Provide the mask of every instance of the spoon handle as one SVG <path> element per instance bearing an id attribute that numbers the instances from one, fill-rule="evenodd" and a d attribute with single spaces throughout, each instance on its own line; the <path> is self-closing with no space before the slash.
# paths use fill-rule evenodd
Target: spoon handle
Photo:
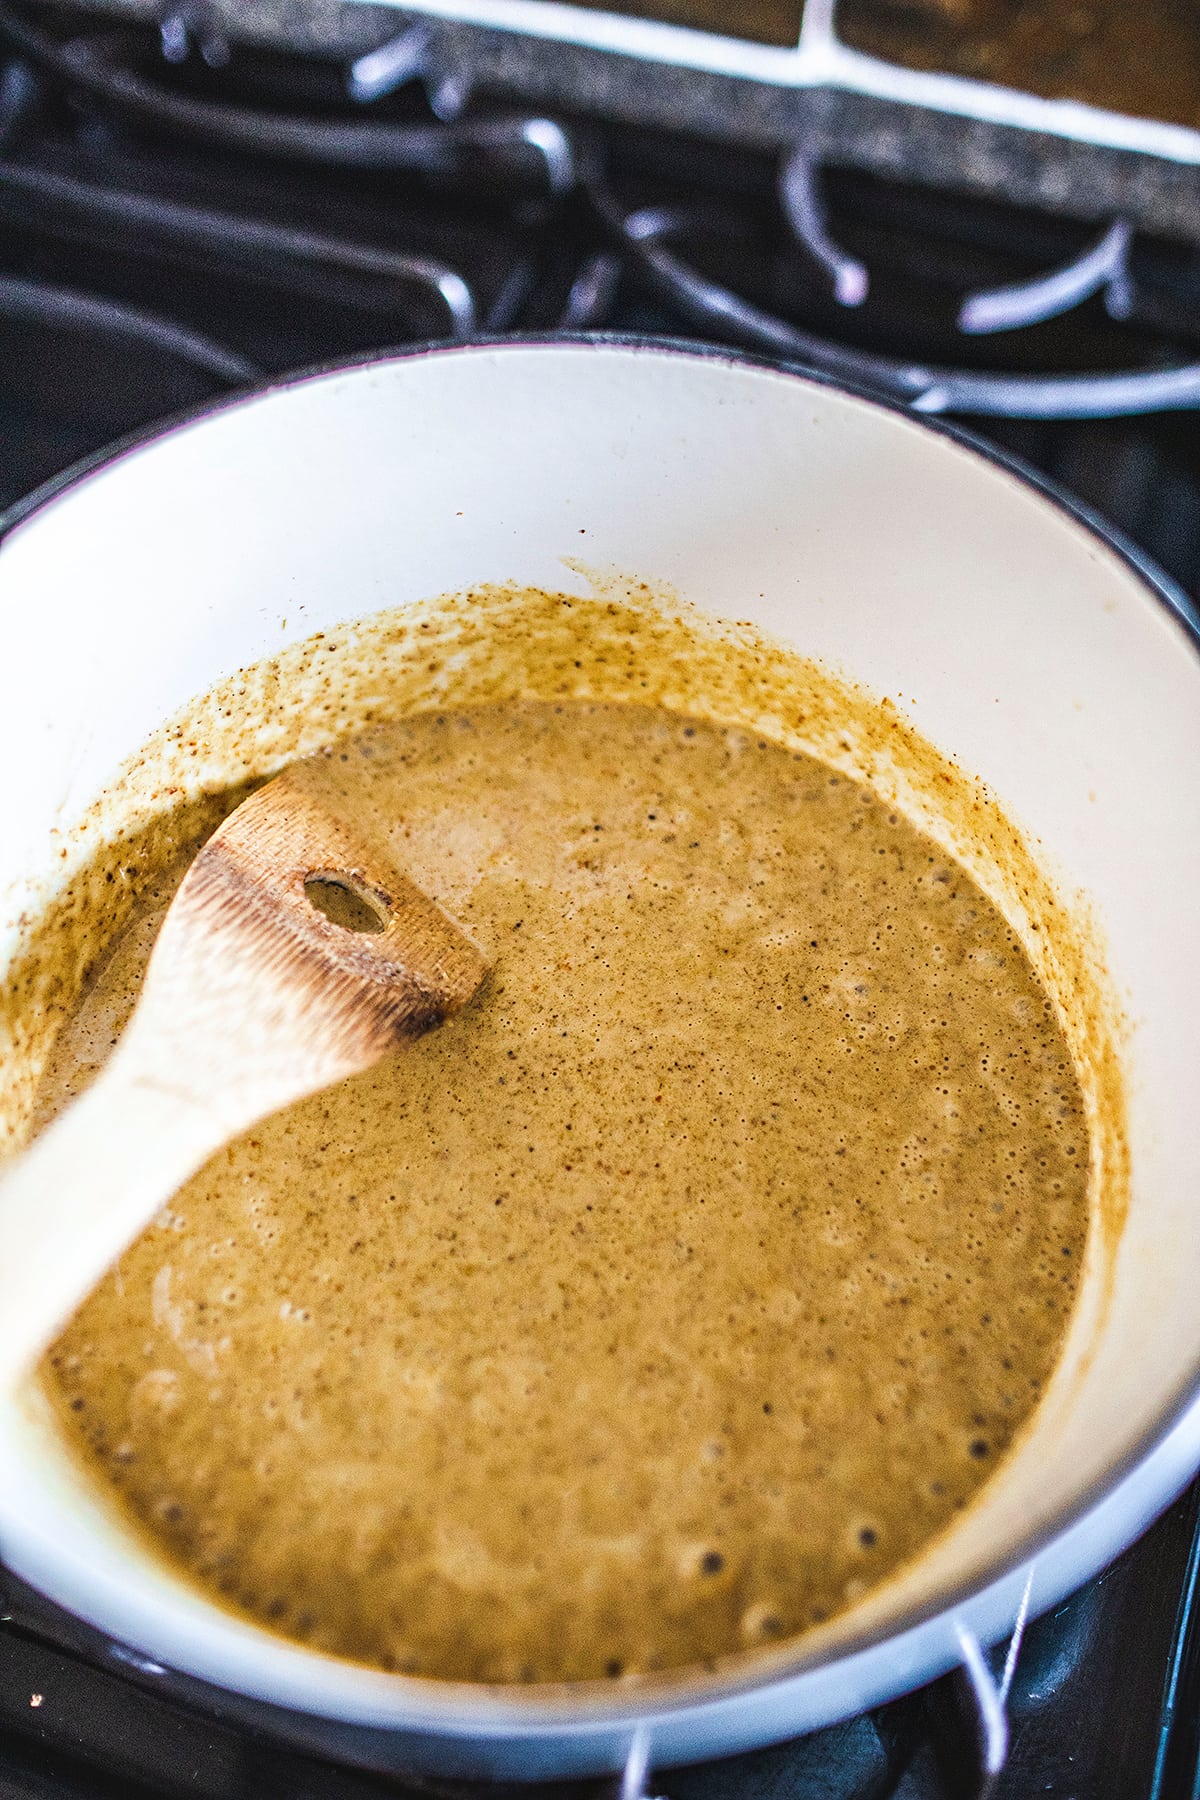
<path id="1" fill-rule="evenodd" d="M 44 1347 L 64 1324 L 104 1271 L 122 1252 L 155 1212 L 229 1135 L 226 1118 L 182 1092 L 157 1083 L 136 1058 L 119 1050 L 80 1099 L 67 1109 L 0 1178 L 0 1391 L 9 1391 L 27 1375 Z"/>

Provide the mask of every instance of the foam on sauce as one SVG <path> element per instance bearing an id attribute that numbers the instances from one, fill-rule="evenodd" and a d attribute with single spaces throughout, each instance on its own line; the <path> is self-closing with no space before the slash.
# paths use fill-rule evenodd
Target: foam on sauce
<path id="1" fill-rule="evenodd" d="M 956 1517 L 1019 1433 L 1056 1363 L 1084 1252 L 1097 1137 L 1062 1021 L 1010 920 L 953 858 L 877 791 L 756 725 L 554 692 L 541 698 L 489 693 L 359 732 L 310 764 L 308 777 L 373 817 L 396 859 L 455 914 L 495 961 L 492 982 L 460 1018 L 373 1071 L 269 1121 L 213 1159 L 109 1274 L 53 1349 L 44 1380 L 84 1455 L 158 1550 L 226 1605 L 302 1642 L 395 1670 L 488 1682 L 576 1680 L 691 1664 L 806 1631 L 894 1571 Z M 167 829 L 129 918 L 60 1039 L 39 1096 L 46 1114 L 86 1080 L 120 1028 L 181 864 Z"/>

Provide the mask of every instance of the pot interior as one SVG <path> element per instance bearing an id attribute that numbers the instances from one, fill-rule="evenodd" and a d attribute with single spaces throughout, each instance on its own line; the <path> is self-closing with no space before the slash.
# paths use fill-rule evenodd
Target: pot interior
<path id="1" fill-rule="evenodd" d="M 192 698 L 319 632 L 333 662 L 315 661 L 285 707 L 255 676 L 230 687 L 246 723 L 217 758 L 203 741 L 177 746 L 176 775 L 196 795 L 269 768 L 356 722 L 336 675 L 359 618 L 491 582 L 567 591 L 600 606 L 640 582 L 720 619 L 741 621 L 864 685 L 997 797 L 1070 915 L 1062 930 L 1089 949 L 1100 1051 L 1118 1067 L 1129 1156 L 1128 1211 L 1096 1220 L 1082 1297 L 1058 1375 L 1026 1435 L 958 1526 L 900 1575 L 776 1666 L 813 1667 L 1018 1561 L 1134 1459 L 1181 1401 L 1200 1366 L 1200 1235 L 1194 1227 L 1200 1155 L 1189 1109 L 1200 1050 L 1200 962 L 1192 898 L 1200 871 L 1200 666 L 1186 632 L 1148 585 L 1097 537 L 1000 466 L 903 416 L 820 384 L 721 358 L 622 346 L 480 348 L 407 357 L 323 376 L 229 407 L 123 456 L 34 515 L 0 550 L 5 655 L 0 672 L 0 743 L 8 776 L 0 860 L 0 961 L 16 969 L 30 912 L 81 863 L 88 808 L 142 743 Z M 0 1549 L 16 1569 L 104 1628 L 179 1667 L 311 1710 L 377 1720 L 450 1717 L 459 1700 L 283 1645 L 217 1610 L 151 1561 L 86 1486 L 35 1405 L 0 1406 Z M 592 1700 L 527 1694 L 486 1700 L 489 1717 L 556 1715 Z M 9 1020 L 8 1071 L 37 1055 Z M 659 1698 L 699 1696 L 705 1683 L 676 1677 Z"/>

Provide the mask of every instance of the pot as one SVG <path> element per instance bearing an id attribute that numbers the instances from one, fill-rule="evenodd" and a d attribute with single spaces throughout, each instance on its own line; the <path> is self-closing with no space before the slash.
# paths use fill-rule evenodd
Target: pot
<path id="1" fill-rule="evenodd" d="M 1200 1139 L 1192 1118 L 1200 1044 L 1200 938 L 1193 927 L 1200 860 L 1200 659 L 1185 602 L 1129 548 L 1025 474 L 966 438 L 820 380 L 719 353 L 602 341 L 424 350 L 293 380 L 183 422 L 39 498 L 9 530 L 0 552 L 5 653 L 0 675 L 0 761 L 10 780 L 0 852 L 0 963 L 11 968 L 27 907 L 69 853 L 71 830 L 125 759 L 184 701 L 286 645 L 379 609 L 494 580 L 588 591 L 565 558 L 670 585 L 700 609 L 749 622 L 892 698 L 933 744 L 990 785 L 1065 895 L 1082 894 L 1129 1028 L 1120 1036 L 1131 1172 L 1128 1211 L 1107 1252 L 1091 1255 L 1062 1367 L 1025 1434 L 959 1524 L 879 1592 L 816 1636 L 708 1672 L 680 1670 L 631 1686 L 504 1690 L 379 1674 L 284 1642 L 220 1610 L 154 1561 L 104 1506 L 28 1395 L 0 1401 L 0 1554 L 17 1573 L 124 1647 L 137 1666 L 208 1683 L 226 1711 L 265 1716 L 294 1739 L 378 1768 L 524 1780 L 610 1771 L 636 1753 L 661 1766 L 714 1757 L 802 1733 L 911 1689 L 1009 1632 L 1024 1603 L 1044 1609 L 1113 1558 L 1200 1465 Z"/>

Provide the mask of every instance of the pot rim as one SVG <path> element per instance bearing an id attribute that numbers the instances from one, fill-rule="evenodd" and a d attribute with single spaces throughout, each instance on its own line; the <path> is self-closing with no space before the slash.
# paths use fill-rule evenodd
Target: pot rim
<path id="1" fill-rule="evenodd" d="M 913 1603 L 888 1623 L 869 1626 L 841 1640 L 831 1656 L 804 1645 L 811 1633 L 773 1651 L 737 1652 L 709 1671 L 690 1665 L 639 1678 L 636 1685 L 595 1682 L 544 1684 L 529 1689 L 394 1675 L 312 1650 L 252 1627 L 265 1655 L 273 1645 L 286 1655 L 371 1678 L 376 1698 L 389 1689 L 395 1700 L 349 1713 L 326 1711 L 327 1718 L 357 1718 L 364 1724 L 456 1734 L 520 1735 L 531 1730 L 553 1735 L 651 1722 L 655 1717 L 722 1703 L 817 1672 L 828 1673 L 959 1610 L 1025 1570 L 1068 1536 L 1162 1449 L 1194 1410 L 1200 1415 L 1200 1364 L 1195 1360 L 1155 1419 L 1055 1521 Z M 76 462 L 0 512 L 0 553 L 9 537 L 65 499 L 78 487 L 144 449 L 243 405 L 336 376 L 441 356 L 545 349 L 648 354 L 753 369 L 838 393 L 942 436 L 1037 495 L 1124 564 L 1173 623 L 1200 666 L 1200 610 L 1182 587 L 1127 535 L 1039 470 L 966 427 L 917 411 L 899 399 L 785 359 L 678 336 L 614 333 L 479 335 L 463 340 L 427 340 L 305 366 L 180 410 L 133 432 Z M 1154 1497 L 1154 1512 L 1167 1505 L 1181 1484 L 1176 1479 Z M 934 1655 L 920 1680 L 930 1679 L 953 1661 Z M 213 1676 L 181 1668 L 180 1673 L 221 1688 Z M 277 1707 L 295 1704 L 260 1690 L 258 1697 Z M 1092 1574 L 1109 1558 L 1086 1562 Z M 1052 1586 L 1045 1604 L 1053 1604 L 1060 1591 Z M 1200 1458 L 1199 1432 L 1190 1463 Z M 253 1693 L 240 1681 L 230 1692 Z M 235 1614 L 226 1614 L 228 1624 L 242 1626 Z"/>

